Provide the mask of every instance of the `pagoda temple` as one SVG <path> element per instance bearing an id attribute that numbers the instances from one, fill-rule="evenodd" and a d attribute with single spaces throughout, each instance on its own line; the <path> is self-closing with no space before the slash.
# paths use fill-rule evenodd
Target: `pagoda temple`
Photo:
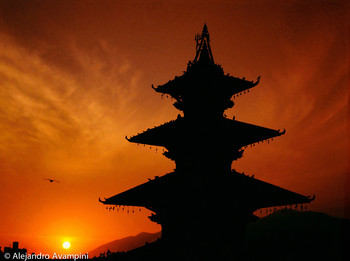
<path id="1" fill-rule="evenodd" d="M 284 134 L 285 130 L 279 131 L 227 118 L 223 112 L 234 106 L 233 99 L 257 85 L 260 79 L 260 75 L 254 82 L 225 74 L 222 67 L 214 62 L 207 25 L 204 25 L 203 31 L 195 37 L 196 51 L 194 59 L 187 64 L 187 68 L 183 75 L 176 77 L 163 85 L 151 88 L 162 95 L 171 96 L 175 101 L 173 105 L 182 113 L 175 119 L 131 137 L 125 137 L 130 142 L 146 145 L 164 147 L 164 156 L 175 162 L 176 166 L 174 171 L 154 179 L 111 197 L 100 200 L 103 204 L 115 206 L 135 206 L 147 208 L 152 212 L 150 220 L 162 226 L 161 242 L 164 248 L 178 258 L 196 260 L 211 257 L 219 257 L 223 259 L 234 257 L 244 245 L 245 228 L 248 223 L 259 218 L 252 213 L 263 208 L 309 203 L 314 199 L 309 196 L 304 196 L 235 171 L 231 168 L 232 162 L 242 157 L 244 149 L 257 143 L 270 140 Z"/>

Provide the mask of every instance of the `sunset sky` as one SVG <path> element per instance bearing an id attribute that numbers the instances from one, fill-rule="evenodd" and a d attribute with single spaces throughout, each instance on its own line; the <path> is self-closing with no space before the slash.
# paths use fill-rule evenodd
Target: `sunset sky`
<path id="1" fill-rule="evenodd" d="M 181 74 L 195 54 L 194 36 L 202 30 L 204 22 L 208 24 L 214 60 L 223 66 L 225 73 L 253 81 L 261 74 L 261 81 L 250 93 L 239 97 L 234 106 L 227 114 L 239 120 L 275 129 L 286 129 L 286 133 L 269 144 L 260 144 L 245 151 L 243 158 L 233 164 L 233 168 L 287 189 L 306 195 L 317 195 L 309 209 L 340 217 L 350 217 L 346 209 L 349 196 L 348 158 L 349 46 L 349 1 L 282 1 L 276 0 L 242 1 L 109 1 L 105 0 L 65 1 L 34 1 L 0 0 L 0 246 L 8 246 L 15 240 L 32 252 L 41 253 L 64 252 L 61 245 L 65 241 L 71 242 L 71 253 L 88 251 L 113 240 L 142 232 L 157 232 L 161 228 L 146 217 L 151 213 L 143 209 L 131 215 L 109 211 L 98 201 L 99 197 L 109 197 L 142 183 L 155 176 L 161 176 L 174 169 L 174 163 L 152 149 L 129 143 L 123 138 L 176 118 L 178 112 L 167 99 L 163 99 L 150 87 L 160 85 Z M 59 179 L 61 183 L 50 183 L 43 178 Z"/>

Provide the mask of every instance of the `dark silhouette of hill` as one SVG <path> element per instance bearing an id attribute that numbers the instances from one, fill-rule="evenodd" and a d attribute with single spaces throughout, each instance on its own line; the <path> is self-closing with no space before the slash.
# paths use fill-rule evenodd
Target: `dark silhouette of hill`
<path id="1" fill-rule="evenodd" d="M 238 256 L 233 260 L 282 260 L 350 260 L 349 250 L 350 220 L 332 217 L 322 213 L 312 212 L 302 212 L 286 209 L 274 213 L 249 224 L 246 233 L 246 246 Z M 89 256 L 92 257 L 91 253 L 96 253 L 99 251 L 106 252 L 108 248 L 113 252 L 112 249 L 118 249 L 119 253 L 112 253 L 105 257 L 97 259 L 126 260 L 177 260 L 176 253 L 170 253 L 163 249 L 161 239 L 147 245 L 143 242 L 151 242 L 151 238 L 155 240 L 160 236 L 160 232 L 155 234 L 142 233 L 134 237 L 117 240 L 102 246 L 89 253 Z M 126 251 L 133 246 L 142 246 L 124 253 L 120 251 Z M 220 260 L 222 259 L 208 256 L 208 260 Z M 136 243 L 132 242 L 135 239 Z"/>
<path id="2" fill-rule="evenodd" d="M 333 217 L 322 213 L 314 212 L 301 212 L 289 209 L 284 209 L 258 220 L 247 227 L 246 235 L 247 255 L 250 260 L 348 260 L 349 254 L 348 248 L 349 246 L 350 224 L 349 220 Z"/>
<path id="3" fill-rule="evenodd" d="M 149 233 L 143 232 L 135 236 L 131 236 L 113 241 L 103 245 L 91 251 L 89 251 L 89 257 L 91 258 L 95 256 L 100 256 L 100 253 L 107 253 L 108 250 L 112 252 L 122 252 L 131 250 L 143 246 L 147 243 L 150 243 L 156 241 L 161 236 L 161 232 L 153 233 Z"/>

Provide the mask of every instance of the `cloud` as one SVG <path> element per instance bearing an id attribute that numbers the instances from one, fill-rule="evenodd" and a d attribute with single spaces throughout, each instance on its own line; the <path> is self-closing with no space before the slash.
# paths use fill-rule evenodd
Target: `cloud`
<path id="1" fill-rule="evenodd" d="M 9 154 L 25 154 L 33 150 L 41 151 L 46 154 L 51 151 L 67 149 L 72 152 L 76 150 L 83 154 L 87 150 L 94 150 L 97 157 L 104 155 L 106 146 L 115 148 L 122 146 L 121 141 L 124 136 L 125 128 L 132 126 L 131 117 L 139 110 L 135 106 L 134 99 L 138 95 L 135 91 L 139 84 L 140 74 L 132 71 L 130 64 L 126 61 L 107 61 L 85 53 L 72 43 L 72 52 L 74 52 L 75 61 L 80 67 L 83 73 L 77 75 L 66 71 L 45 62 L 40 56 L 30 52 L 19 46 L 9 38 L 1 35 L 2 45 L 0 52 L 1 61 L 0 66 L 0 83 L 1 87 L 0 106 L 1 117 L 0 124 L 2 131 L 0 138 L 0 148 L 2 157 L 9 157 Z M 104 47 L 105 52 L 112 51 Z"/>

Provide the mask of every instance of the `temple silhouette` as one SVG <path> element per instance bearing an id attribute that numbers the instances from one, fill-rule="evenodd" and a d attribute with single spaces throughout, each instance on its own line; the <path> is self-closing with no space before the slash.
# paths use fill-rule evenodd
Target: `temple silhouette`
<path id="1" fill-rule="evenodd" d="M 175 100 L 174 107 L 183 113 L 175 119 L 131 137 L 126 137 L 129 142 L 165 148 L 163 155 L 175 162 L 176 167 L 173 172 L 151 179 L 147 182 L 111 197 L 100 201 L 104 204 L 116 206 L 133 206 L 144 207 L 152 211 L 150 220 L 162 226 L 161 244 L 166 253 L 171 253 L 172 257 L 195 260 L 204 260 L 214 257 L 225 259 L 238 256 L 244 248 L 245 225 L 259 218 L 252 213 L 262 208 L 310 203 L 314 198 L 304 196 L 235 171 L 231 168 L 232 162 L 242 157 L 244 149 L 261 142 L 268 142 L 274 138 L 283 135 L 285 131 L 275 130 L 227 118 L 223 112 L 234 106 L 233 100 L 258 84 L 260 75 L 255 82 L 225 74 L 222 67 L 214 62 L 207 25 L 204 25 L 203 32 L 195 36 L 196 48 L 195 58 L 187 64 L 187 69 L 182 75 L 162 85 L 152 88 L 162 95 L 170 96 Z"/>

